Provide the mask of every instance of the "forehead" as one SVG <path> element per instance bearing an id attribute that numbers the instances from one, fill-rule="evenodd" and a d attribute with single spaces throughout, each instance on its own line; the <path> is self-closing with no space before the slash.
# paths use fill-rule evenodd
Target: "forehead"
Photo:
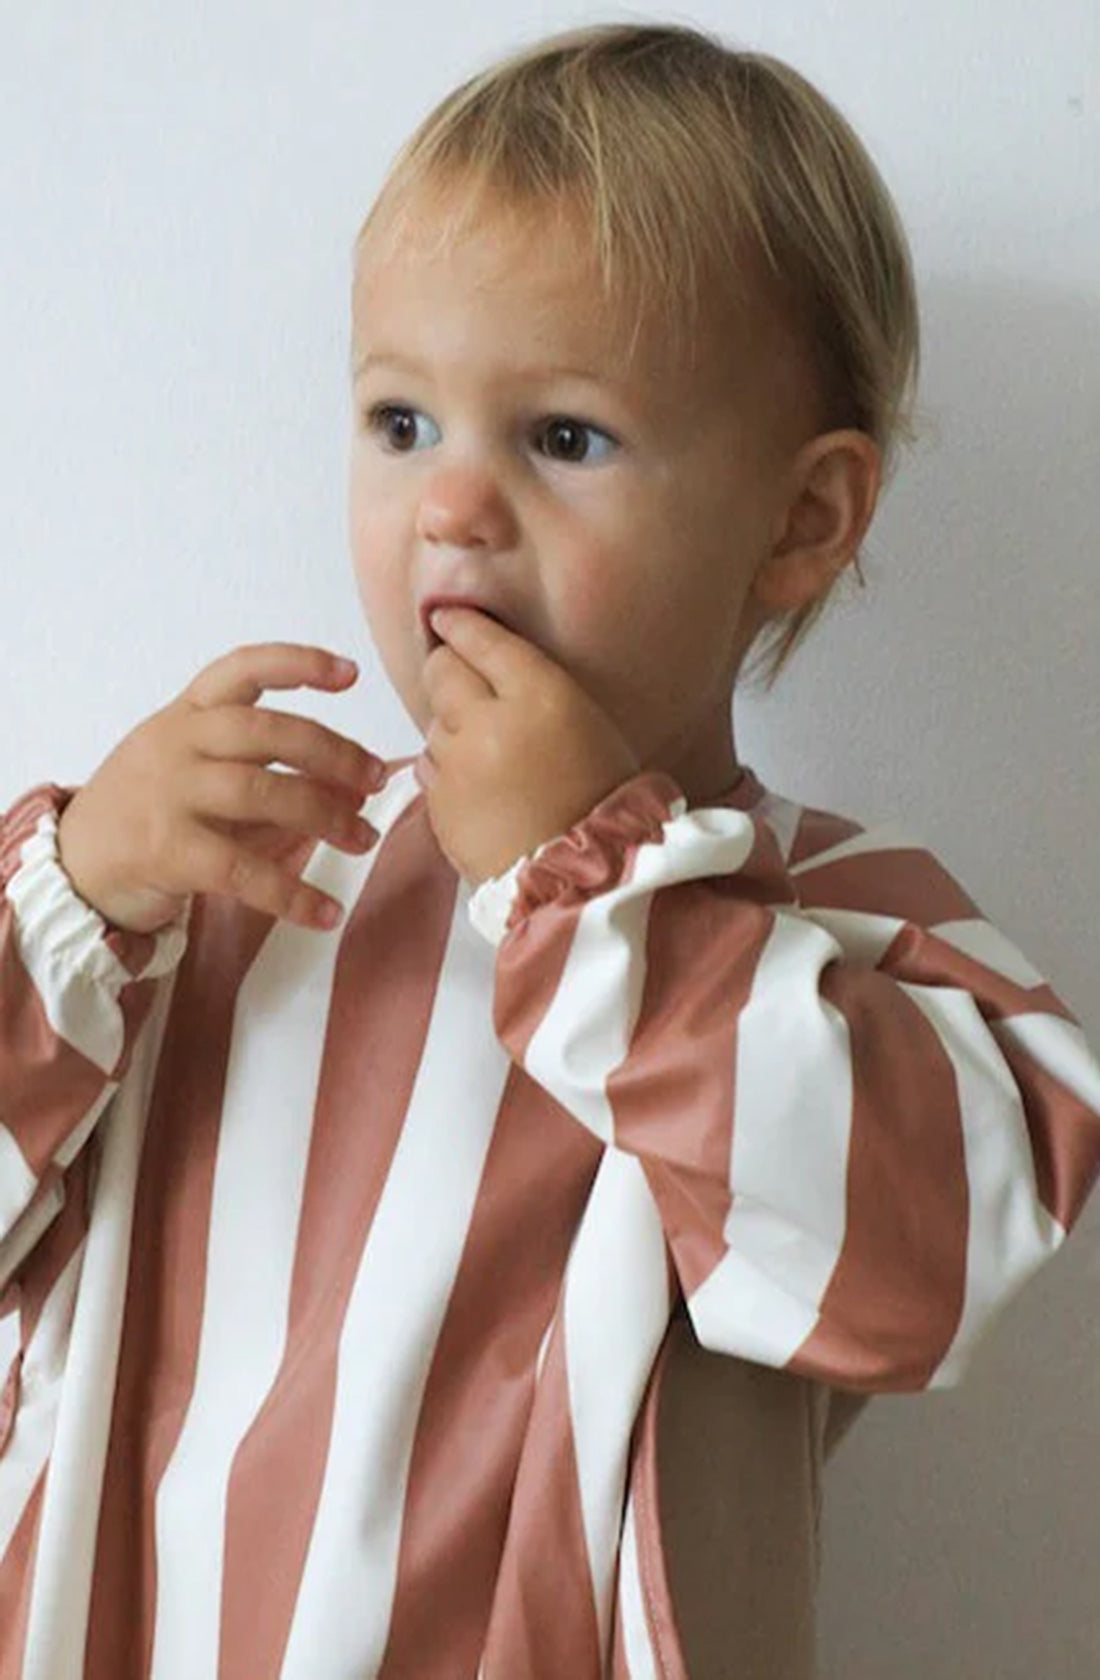
<path id="1" fill-rule="evenodd" d="M 649 299 L 626 280 L 611 286 L 601 270 L 591 215 L 566 200 L 537 205 L 508 203 L 488 190 L 421 183 L 416 190 L 381 202 L 357 244 L 352 299 L 353 365 L 381 344 L 388 350 L 410 348 L 393 340 L 415 340 L 423 353 L 458 337 L 471 320 L 485 325 L 502 365 L 517 359 L 589 368 L 651 402 L 751 405 L 758 419 L 785 427 L 805 406 L 808 363 L 795 335 L 758 285 L 749 303 L 720 295 L 718 285 L 703 286 L 692 331 L 677 331 L 677 299 Z M 801 413 L 795 429 L 805 429 Z"/>
<path id="2" fill-rule="evenodd" d="M 522 332 L 532 344 L 592 356 L 619 373 L 648 360 L 660 339 L 649 342 L 647 314 L 623 287 L 608 287 L 601 272 L 590 230 L 583 215 L 566 204 L 518 206 L 492 198 L 487 192 L 454 194 L 438 186 L 421 188 L 377 213 L 357 245 L 352 300 L 355 341 L 393 330 L 431 330 L 424 313 L 442 314 L 445 305 L 492 319 L 503 342 L 512 331 Z"/>

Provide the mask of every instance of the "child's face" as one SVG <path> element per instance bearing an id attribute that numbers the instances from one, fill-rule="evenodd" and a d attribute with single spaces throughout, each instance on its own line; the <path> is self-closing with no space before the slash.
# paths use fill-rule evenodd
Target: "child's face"
<path id="1" fill-rule="evenodd" d="M 425 734 L 431 723 L 422 670 L 435 642 L 420 616 L 428 596 L 471 597 L 565 668 L 614 719 L 644 767 L 667 769 L 694 801 L 719 793 L 736 778 L 729 709 L 737 667 L 765 617 L 752 596 L 752 578 L 783 520 L 788 465 L 811 431 L 804 373 L 780 328 L 761 318 L 702 326 L 694 366 L 672 357 L 658 322 L 644 319 L 631 360 L 629 327 L 605 300 L 587 249 L 567 222 L 533 225 L 500 212 L 477 218 L 457 242 L 440 250 L 431 201 L 417 203 L 399 243 L 372 233 L 360 251 L 353 290 L 354 429 L 350 479 L 350 536 L 357 581 L 373 639 L 408 713 Z"/>

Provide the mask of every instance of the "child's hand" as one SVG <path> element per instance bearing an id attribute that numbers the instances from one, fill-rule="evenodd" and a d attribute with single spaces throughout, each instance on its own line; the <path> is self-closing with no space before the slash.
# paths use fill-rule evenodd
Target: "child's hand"
<path id="1" fill-rule="evenodd" d="M 427 796 L 430 819 L 439 845 L 462 876 L 476 886 L 582 819 L 605 795 L 640 771 L 637 759 L 615 723 L 564 669 L 526 640 L 472 607 L 449 607 L 434 611 L 431 623 L 445 643 L 431 654 L 425 667 L 425 685 L 435 718 L 414 771 Z"/>
<path id="2" fill-rule="evenodd" d="M 256 706 L 264 689 L 344 690 L 356 680 L 356 665 L 315 647 L 273 643 L 241 647 L 207 666 L 177 698 L 129 733 L 66 807 L 59 824 L 59 856 L 78 893 L 111 924 L 148 933 L 166 924 L 194 891 L 229 895 L 256 909 L 308 927 L 329 927 L 339 920 L 340 908 L 329 896 L 302 882 L 287 861 L 306 839 L 323 839 L 350 853 L 364 853 L 378 834 L 358 813 L 368 793 L 385 779 L 380 759 L 315 721 Z M 289 767 L 290 774 L 267 768 L 274 763 Z"/>

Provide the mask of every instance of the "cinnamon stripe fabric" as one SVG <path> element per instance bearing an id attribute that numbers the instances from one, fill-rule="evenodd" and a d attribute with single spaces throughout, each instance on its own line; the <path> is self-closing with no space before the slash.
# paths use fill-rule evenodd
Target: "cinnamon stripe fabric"
<path id="1" fill-rule="evenodd" d="M 38 788 L 7 813 L 0 836 L 0 1680 L 680 1680 L 686 1674 L 662 1554 L 654 1443 L 667 1324 L 681 1302 L 704 1346 L 856 1390 L 914 1389 L 957 1380 L 990 1319 L 1066 1238 L 1100 1166 L 1100 1070 L 1067 1006 L 918 842 L 787 801 L 746 771 L 724 798 L 698 811 L 663 773 L 644 773 L 501 878 L 472 891 L 439 852 L 411 766 L 399 762 L 366 812 L 382 839 L 364 860 L 316 848 L 306 874 L 351 907 L 338 936 L 319 936 L 204 898 L 173 933 L 137 941 L 113 934 L 70 892 L 51 845 L 64 792 Z"/>

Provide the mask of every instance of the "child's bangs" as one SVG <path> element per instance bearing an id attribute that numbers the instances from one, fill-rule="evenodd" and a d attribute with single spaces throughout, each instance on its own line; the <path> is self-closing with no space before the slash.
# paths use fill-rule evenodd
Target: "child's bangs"
<path id="1" fill-rule="evenodd" d="M 715 148 L 686 126 L 671 122 L 665 101 L 643 99 L 637 89 L 620 90 L 630 99 L 549 100 L 544 85 L 531 90 L 514 80 L 501 85 L 461 90 L 430 117 L 399 155 L 360 237 L 383 221 L 390 236 L 399 241 L 404 218 L 430 194 L 439 250 L 500 212 L 530 220 L 536 250 L 539 230 L 565 219 L 587 230 L 606 293 L 635 325 L 655 315 L 680 349 L 692 343 L 702 298 L 713 296 L 717 276 L 724 301 L 748 303 L 752 295 L 750 253 L 768 245 L 759 213 L 735 168 L 715 168 Z"/>

